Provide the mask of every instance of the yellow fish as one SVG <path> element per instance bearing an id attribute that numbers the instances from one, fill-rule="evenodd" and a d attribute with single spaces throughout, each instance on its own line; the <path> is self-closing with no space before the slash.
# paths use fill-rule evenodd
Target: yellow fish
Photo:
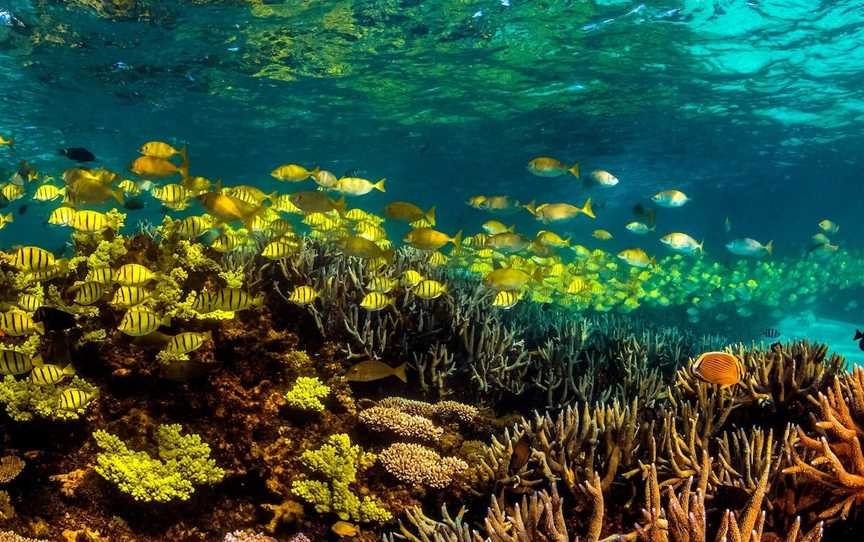
<path id="1" fill-rule="evenodd" d="M 538 157 L 529 161 L 527 168 L 533 175 L 544 177 L 558 177 L 569 173 L 578 178 L 580 177 L 579 164 L 577 161 L 573 166 L 569 166 L 556 159 L 548 157 Z"/>
<path id="2" fill-rule="evenodd" d="M 319 295 L 319 294 L 312 286 L 298 286 L 293 290 L 288 299 L 293 303 L 300 305 L 307 305 L 315 301 Z"/>
<path id="3" fill-rule="evenodd" d="M 521 292 L 505 290 L 502 290 L 498 292 L 493 300 L 492 305 L 497 308 L 508 309 L 516 305 L 522 296 Z"/>
<path id="4" fill-rule="evenodd" d="M 39 385 L 51 385 L 59 383 L 66 378 L 75 374 L 75 370 L 70 364 L 62 368 L 59 366 L 51 364 L 36 364 L 29 375 L 32 382 Z"/>
<path id="5" fill-rule="evenodd" d="M 62 206 L 53 210 L 49 216 L 48 223 L 53 225 L 70 226 L 74 218 L 76 212 L 74 208 L 65 206 Z"/>
<path id="6" fill-rule="evenodd" d="M 171 337 L 164 349 L 169 352 L 177 354 L 187 354 L 198 349 L 206 342 L 212 340 L 212 331 L 204 332 L 183 332 Z"/>
<path id="7" fill-rule="evenodd" d="M 353 177 L 344 177 L 339 179 L 333 188 L 336 191 L 346 194 L 356 196 L 366 195 L 374 189 L 385 193 L 385 183 L 386 179 L 383 178 L 374 183 L 366 179 Z"/>
<path id="8" fill-rule="evenodd" d="M 346 380 L 356 382 L 367 382 L 374 381 L 389 377 L 394 376 L 403 382 L 407 382 L 406 370 L 407 362 L 397 367 L 393 367 L 377 360 L 366 360 L 353 365 L 348 371 L 345 376 Z"/>
<path id="9" fill-rule="evenodd" d="M 75 212 L 69 225 L 78 232 L 89 233 L 96 233 L 116 227 L 106 214 L 90 210 L 80 210 Z"/>
<path id="10" fill-rule="evenodd" d="M 436 221 L 435 210 L 434 206 L 425 212 L 419 207 L 409 202 L 398 201 L 392 202 L 385 206 L 384 213 L 387 217 L 397 221 L 409 223 L 424 219 L 428 222 L 430 227 L 435 225 Z"/>
<path id="11" fill-rule="evenodd" d="M 88 306 L 93 304 L 105 297 L 108 291 L 108 287 L 104 282 L 88 281 L 71 287 L 66 291 L 70 293 L 74 292 L 74 300 L 76 304 Z"/>
<path id="12" fill-rule="evenodd" d="M 142 265 L 134 263 L 130 263 L 122 266 L 116 270 L 113 277 L 113 281 L 125 286 L 138 286 L 156 278 L 157 274 Z"/>
<path id="13" fill-rule="evenodd" d="M 523 270 L 510 267 L 496 269 L 489 273 L 484 277 L 484 281 L 487 285 L 496 290 L 501 290 L 518 291 L 529 282 L 533 280 L 537 281 L 542 280 L 542 271 L 538 268 L 533 276 Z"/>
<path id="14" fill-rule="evenodd" d="M 822 219 L 818 224 L 819 228 L 823 230 L 824 232 L 834 234 L 838 232 L 840 228 L 837 224 L 827 219 Z"/>
<path id="15" fill-rule="evenodd" d="M 383 309 L 390 305 L 394 304 L 395 300 L 391 297 L 379 292 L 370 292 L 364 296 L 360 303 L 361 307 L 369 311 L 378 311 Z"/>
<path id="16" fill-rule="evenodd" d="M 564 239 L 554 232 L 542 230 L 536 235 L 536 240 L 545 246 L 556 247 L 568 247 L 570 243 L 570 239 Z"/>
<path id="17" fill-rule="evenodd" d="M 314 176 L 321 170 L 317 167 L 310 171 L 304 167 L 296 164 L 285 164 L 274 169 L 270 175 L 274 178 L 281 181 L 298 182 L 304 181 Z"/>
<path id="18" fill-rule="evenodd" d="M 4 228 L 6 224 L 11 223 L 14 221 L 14 217 L 12 213 L 8 213 L 4 215 L 0 215 L 0 229 Z"/>
<path id="19" fill-rule="evenodd" d="M 617 257 L 633 267 L 644 268 L 650 266 L 656 266 L 656 258 L 650 258 L 644 250 L 636 248 L 632 249 L 627 249 L 618 253 Z"/>
<path id="20" fill-rule="evenodd" d="M 5 139 L 1 134 L 0 136 L 0 146 L 8 146 L 12 148 L 14 144 L 14 137 L 10 137 L 9 139 Z"/>
<path id="21" fill-rule="evenodd" d="M 171 319 L 169 316 L 161 317 L 150 309 L 143 308 L 132 308 L 127 311 L 122 318 L 118 329 L 125 334 L 132 336 L 143 336 L 154 332 L 161 326 L 171 326 Z"/>
<path id="22" fill-rule="evenodd" d="M 193 309 L 201 313 L 211 312 L 217 310 L 234 312 L 250 308 L 263 306 L 264 300 L 263 294 L 254 297 L 244 290 L 237 288 L 223 288 L 214 292 L 202 292 L 197 295 L 193 303 Z"/>
<path id="23" fill-rule="evenodd" d="M 37 364 L 42 362 L 38 355 L 32 358 L 22 353 L 12 350 L 1 349 L 0 352 L 0 374 L 7 375 L 17 375 L 24 374 L 30 371 Z"/>
<path id="24" fill-rule="evenodd" d="M 582 208 L 577 207 L 573 205 L 565 203 L 542 204 L 536 207 L 533 201 L 524 207 L 536 218 L 544 223 L 567 221 L 572 219 L 580 214 L 584 214 L 590 218 L 594 219 L 596 218 L 591 205 L 591 198 L 587 198 Z"/>
<path id="25" fill-rule="evenodd" d="M 33 321 L 32 317 L 26 312 L 18 310 L 11 310 L 10 312 L 0 313 L 0 329 L 7 335 L 16 337 L 19 336 L 29 335 L 35 332 L 39 334 L 44 334 L 44 326 L 41 322 L 37 323 Z"/>
<path id="26" fill-rule="evenodd" d="M 70 411 L 78 410 L 86 406 L 94 397 L 94 395 L 85 391 L 75 388 L 68 388 L 61 393 L 58 403 L 60 409 Z"/>
<path id="27" fill-rule="evenodd" d="M 139 149 L 139 153 L 146 156 L 163 159 L 168 159 L 176 155 L 178 155 L 185 160 L 186 155 L 186 151 L 185 147 L 179 150 L 167 143 L 156 141 L 151 141 L 142 145 Z"/>
<path id="28" fill-rule="evenodd" d="M 124 307 L 130 307 L 141 303 L 150 297 L 151 291 L 139 286 L 121 286 L 116 291 L 110 303 L 115 306 Z"/>
<path id="29" fill-rule="evenodd" d="M 606 230 L 602 229 L 597 229 L 592 232 L 592 237 L 602 240 L 609 240 L 613 239 L 612 234 Z"/>
<path id="30" fill-rule="evenodd" d="M 183 158 L 183 163 L 179 166 L 168 160 L 167 159 L 144 155 L 137 158 L 131 164 L 129 169 L 139 177 L 151 179 L 157 179 L 179 174 L 184 180 L 188 178 L 189 174 L 189 167 L 188 160 L 184 153 Z"/>
<path id="31" fill-rule="evenodd" d="M 217 192 L 207 192 L 196 197 L 202 205 L 211 215 L 225 222 L 242 221 L 246 221 L 252 218 L 256 214 L 262 211 L 263 207 L 257 206 L 244 201 L 238 198 Z"/>
<path id="32" fill-rule="evenodd" d="M 33 199 L 42 202 L 55 200 L 65 196 L 66 192 L 66 187 L 60 188 L 56 186 L 48 184 L 39 186 L 34 194 Z"/>
<path id="33" fill-rule="evenodd" d="M 451 237 L 439 231 L 429 228 L 418 228 L 409 232 L 403 239 L 403 241 L 410 244 L 416 248 L 423 250 L 432 251 L 437 250 L 449 243 L 457 247 L 461 244 L 462 234 L 460 230 L 455 236 Z"/>
<path id="34" fill-rule="evenodd" d="M 413 290 L 413 292 L 416 296 L 426 300 L 430 300 L 438 298 L 448 290 L 447 285 L 431 279 L 420 281 Z"/>
<path id="35" fill-rule="evenodd" d="M 394 254 L 394 250 L 383 250 L 373 242 L 362 237 L 356 236 L 351 236 L 345 238 L 340 241 L 340 245 L 344 254 L 348 256 L 352 256 L 360 258 L 376 258 L 381 257 L 385 258 L 388 262 L 392 262 Z"/>
<path id="36" fill-rule="evenodd" d="M 325 170 L 320 170 L 312 174 L 313 179 L 319 187 L 326 189 L 332 189 L 336 184 L 338 180 L 336 176 L 332 172 Z"/>

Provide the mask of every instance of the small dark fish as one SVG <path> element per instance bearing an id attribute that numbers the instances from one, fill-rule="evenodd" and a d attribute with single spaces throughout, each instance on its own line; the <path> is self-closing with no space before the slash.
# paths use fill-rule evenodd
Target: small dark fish
<path id="1" fill-rule="evenodd" d="M 774 350 L 778 351 L 782 350 L 782 343 L 778 342 L 774 342 L 776 343 L 772 343 L 769 348 L 772 350 Z"/>
<path id="2" fill-rule="evenodd" d="M 145 205 L 143 200 L 140 198 L 131 198 L 124 201 L 123 207 L 128 210 L 139 210 L 143 209 Z"/>
<path id="3" fill-rule="evenodd" d="M 776 338 L 780 336 L 781 334 L 778 329 L 772 328 L 765 328 L 762 333 L 764 337 L 769 338 Z"/>
<path id="4" fill-rule="evenodd" d="M 72 160 L 79 162 L 90 162 L 95 160 L 96 158 L 94 154 L 85 148 L 75 147 L 58 150 L 60 154 Z"/>
<path id="5" fill-rule="evenodd" d="M 75 315 L 62 310 L 45 306 L 41 306 L 35 312 L 33 318 L 34 321 L 43 323 L 46 331 L 60 331 L 74 328 L 77 324 Z"/>
<path id="6" fill-rule="evenodd" d="M 641 204 L 635 204 L 632 210 L 633 215 L 637 217 L 641 217 L 645 216 L 645 209 L 643 205 Z"/>
<path id="7" fill-rule="evenodd" d="M 859 341 L 863 339 L 864 339 L 864 333 L 862 333 L 862 331 L 858 329 L 856 329 L 855 335 L 853 339 L 855 341 Z"/>
<path id="8" fill-rule="evenodd" d="M 28 208 L 29 207 L 25 204 L 23 205 L 21 205 L 18 209 L 18 215 L 24 215 L 26 212 Z"/>
<path id="9" fill-rule="evenodd" d="M 510 459 L 508 471 L 510 473 L 519 473 L 529 460 L 531 456 L 531 440 L 527 434 L 523 434 L 514 446 L 513 452 Z"/>

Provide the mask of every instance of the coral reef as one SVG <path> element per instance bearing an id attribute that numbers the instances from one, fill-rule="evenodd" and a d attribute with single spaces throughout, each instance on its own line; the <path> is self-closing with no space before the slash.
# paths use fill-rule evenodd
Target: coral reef
<path id="1" fill-rule="evenodd" d="M 321 400 L 327 396 L 330 392 L 330 388 L 322 383 L 317 377 L 299 377 L 285 395 L 286 400 L 291 407 L 301 410 L 306 410 L 322 412 L 325 408 Z"/>

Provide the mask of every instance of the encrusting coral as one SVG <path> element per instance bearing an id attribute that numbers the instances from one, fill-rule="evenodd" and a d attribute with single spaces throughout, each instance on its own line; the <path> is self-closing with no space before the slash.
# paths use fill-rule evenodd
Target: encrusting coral
<path id="1" fill-rule="evenodd" d="M 94 470 L 104 478 L 137 501 L 149 501 L 166 502 L 176 499 L 185 500 L 191 496 L 197 485 L 218 483 L 224 476 L 224 471 L 215 465 L 215 461 L 209 457 L 211 448 L 196 434 L 180 435 L 182 429 L 179 424 L 170 424 L 157 427 L 155 438 L 158 450 L 156 459 L 145 452 L 131 450 L 116 436 L 103 431 L 96 431 L 93 436 L 100 449 Z"/>

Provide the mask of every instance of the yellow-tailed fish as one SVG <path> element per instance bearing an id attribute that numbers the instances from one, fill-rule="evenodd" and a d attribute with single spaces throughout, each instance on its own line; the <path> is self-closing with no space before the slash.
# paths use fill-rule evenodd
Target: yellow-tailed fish
<path id="1" fill-rule="evenodd" d="M 505 290 L 502 290 L 498 292 L 493 300 L 492 305 L 497 308 L 508 309 L 516 305 L 522 296 L 521 292 Z"/>
<path id="2" fill-rule="evenodd" d="M 613 237 L 611 233 L 606 230 L 602 229 L 597 229 L 592 232 L 592 237 L 601 240 L 611 240 Z"/>
<path id="3" fill-rule="evenodd" d="M 16 303 L 19 308 L 28 312 L 35 312 L 42 304 L 40 297 L 32 294 L 23 293 L 18 296 L 18 298 Z"/>
<path id="4" fill-rule="evenodd" d="M 66 206 L 62 206 L 53 210 L 49 216 L 48 223 L 54 225 L 71 226 L 73 220 L 76 212 L 74 208 Z"/>
<path id="5" fill-rule="evenodd" d="M 345 376 L 346 380 L 356 382 L 369 382 L 378 380 L 393 376 L 397 378 L 403 382 L 407 382 L 406 369 L 408 363 L 404 363 L 397 367 L 393 367 L 387 364 L 377 360 L 366 360 L 353 365 L 348 371 Z"/>
<path id="6" fill-rule="evenodd" d="M 103 282 L 87 281 L 74 286 L 70 287 L 69 292 L 74 292 L 74 300 L 76 304 L 88 306 L 93 304 L 103 299 L 109 291 L 107 283 Z"/>
<path id="7" fill-rule="evenodd" d="M 578 178 L 580 177 L 579 165 L 578 162 L 571 167 L 554 158 L 546 157 L 538 157 L 529 161 L 527 168 L 533 175 L 544 177 L 558 177 L 569 173 Z"/>
<path id="8" fill-rule="evenodd" d="M 33 196 L 34 200 L 43 202 L 56 200 L 65 196 L 66 190 L 65 186 L 62 188 L 49 184 L 39 186 Z"/>
<path id="9" fill-rule="evenodd" d="M 19 247 L 13 254 L 12 257 L 11 265 L 19 270 L 28 271 L 44 271 L 53 267 L 57 261 L 52 253 L 39 247 L 33 246 Z"/>
<path id="10" fill-rule="evenodd" d="M 179 150 L 167 143 L 159 141 L 151 141 L 142 145 L 139 149 L 140 154 L 156 158 L 167 159 L 171 158 L 176 155 L 184 157 L 186 152 L 185 147 Z"/>
<path id="11" fill-rule="evenodd" d="M 295 164 L 286 164 L 276 168 L 271 172 L 271 176 L 276 179 L 281 181 L 298 182 L 304 181 L 315 175 L 320 171 L 318 167 L 315 168 L 311 171 L 302 166 Z"/>
<path id="12" fill-rule="evenodd" d="M 109 229 L 113 229 L 115 225 L 106 214 L 97 211 L 87 210 L 79 210 L 73 215 L 70 226 L 78 232 L 89 233 L 97 233 Z"/>
<path id="13" fill-rule="evenodd" d="M 588 198 L 581 208 L 567 203 L 559 203 L 543 204 L 535 206 L 533 202 L 526 205 L 525 208 L 540 221 L 544 223 L 568 221 L 582 213 L 592 219 L 596 218 L 591 205 L 591 198 Z"/>
<path id="14" fill-rule="evenodd" d="M 403 273 L 402 280 L 402 284 L 407 287 L 411 288 L 415 286 L 425 279 L 417 270 L 408 269 Z"/>
<path id="15" fill-rule="evenodd" d="M 30 371 L 37 364 L 42 362 L 38 356 L 34 358 L 13 350 L 0 349 L 0 374 L 7 375 L 17 375 L 24 374 Z"/>
<path id="16" fill-rule="evenodd" d="M 644 268 L 652 265 L 656 266 L 656 259 L 647 255 L 644 250 L 636 248 L 632 249 L 626 249 L 618 253 L 617 257 L 629 265 L 640 268 Z"/>
<path id="17" fill-rule="evenodd" d="M 703 252 L 703 243 L 698 242 L 690 236 L 686 234 L 678 232 L 674 232 L 661 237 L 660 242 L 666 245 L 676 252 L 687 254 L 692 254 L 696 252 Z"/>
<path id="18" fill-rule="evenodd" d="M 384 213 L 388 218 L 402 222 L 411 223 L 422 219 L 426 219 L 429 227 L 435 226 L 436 222 L 435 210 L 434 206 L 425 212 L 419 207 L 409 202 L 398 201 L 392 202 L 385 206 Z"/>
<path id="19" fill-rule="evenodd" d="M 385 183 L 386 179 L 383 178 L 374 183 L 366 179 L 354 177 L 344 177 L 339 179 L 333 187 L 334 190 L 347 195 L 358 196 L 366 195 L 374 189 L 385 193 Z"/>
<path id="20" fill-rule="evenodd" d="M 678 190 L 665 190 L 657 193 L 651 198 L 653 202 L 659 206 L 667 208 L 676 208 L 681 207 L 687 203 L 689 199 L 684 193 Z"/>
<path id="21" fill-rule="evenodd" d="M 819 228 L 823 230 L 824 232 L 832 234 L 839 232 L 840 226 L 828 219 L 822 219 L 818 224 Z"/>

